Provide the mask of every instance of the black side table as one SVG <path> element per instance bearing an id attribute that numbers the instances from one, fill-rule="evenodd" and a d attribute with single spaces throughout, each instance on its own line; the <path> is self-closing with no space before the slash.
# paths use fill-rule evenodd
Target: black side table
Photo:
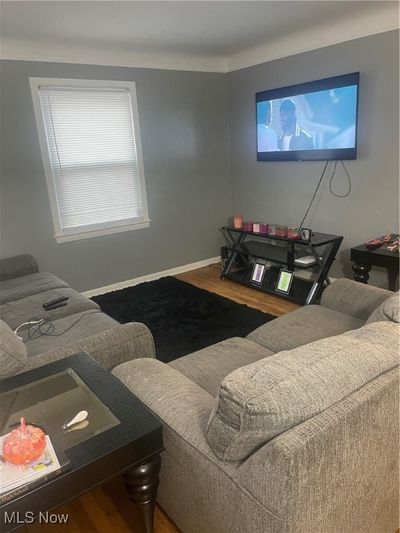
<path id="1" fill-rule="evenodd" d="M 394 291 L 399 273 L 399 253 L 389 251 L 385 246 L 375 249 L 368 249 L 365 244 L 364 244 L 351 249 L 351 261 L 354 263 L 352 267 L 354 280 L 364 283 L 368 283 L 369 273 L 371 266 L 377 266 L 386 268 L 388 272 L 388 282 L 390 291 Z"/>
<path id="2" fill-rule="evenodd" d="M 25 414 L 28 421 L 42 427 L 50 436 L 56 450 L 64 452 L 70 464 L 58 475 L 30 488 L 22 488 L 21 493 L 0 504 L 0 532 L 7 531 L 23 524 L 29 513 L 37 516 L 66 502 L 119 474 L 123 474 L 127 490 L 138 511 L 140 523 L 134 526 L 143 533 L 153 533 L 153 515 L 157 495 L 158 477 L 161 462 L 160 454 L 163 450 L 162 425 L 150 411 L 115 377 L 103 368 L 87 352 L 74 355 L 0 381 L 0 435 L 10 432 L 10 426 Z M 88 410 L 90 423 L 85 428 L 71 432 L 64 432 L 61 425 L 81 410 Z"/>

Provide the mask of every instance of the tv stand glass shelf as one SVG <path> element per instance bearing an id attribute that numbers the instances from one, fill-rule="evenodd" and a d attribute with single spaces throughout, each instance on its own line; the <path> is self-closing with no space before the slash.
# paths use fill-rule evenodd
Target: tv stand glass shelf
<path id="1" fill-rule="evenodd" d="M 256 289 L 292 300 L 302 305 L 314 303 L 322 293 L 324 283 L 329 284 L 328 274 L 343 239 L 343 236 L 320 233 L 312 233 L 310 241 L 250 232 L 226 226 L 221 228 L 227 243 L 227 256 L 221 277 L 232 280 Z M 288 294 L 283 294 L 275 289 L 282 268 L 294 273 L 293 280 Z M 258 283 L 252 280 L 254 267 L 256 263 L 266 266 L 262 282 Z M 308 256 L 308 261 L 300 260 Z"/>

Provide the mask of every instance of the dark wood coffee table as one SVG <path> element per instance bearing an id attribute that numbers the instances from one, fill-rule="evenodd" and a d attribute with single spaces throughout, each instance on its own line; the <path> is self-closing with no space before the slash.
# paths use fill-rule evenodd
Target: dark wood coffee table
<path id="1" fill-rule="evenodd" d="M 369 273 L 371 266 L 383 267 L 387 269 L 388 275 L 388 285 L 390 290 L 394 291 L 395 289 L 396 281 L 399 274 L 399 253 L 389 251 L 386 246 L 382 246 L 374 250 L 367 248 L 365 244 L 351 248 L 351 261 L 354 263 L 352 267 L 354 280 L 364 283 L 368 283 Z"/>
<path id="2" fill-rule="evenodd" d="M 0 381 L 0 435 L 6 434 L 23 413 L 28 421 L 43 428 L 50 437 L 56 450 L 62 451 L 68 463 L 64 470 L 57 475 L 14 498 L 0 506 L 0 531 L 8 531 L 24 524 L 24 517 L 46 512 L 72 499 L 119 474 L 123 474 L 127 490 L 131 499 L 137 507 L 140 524 L 134 524 L 135 530 L 151 533 L 153 529 L 153 520 L 158 484 L 158 475 L 160 467 L 160 453 L 163 449 L 161 424 L 139 400 L 116 378 L 86 353 L 80 353 L 7 379 Z M 68 432 L 62 431 L 62 425 L 81 410 L 88 410 L 90 423 L 84 428 Z"/>

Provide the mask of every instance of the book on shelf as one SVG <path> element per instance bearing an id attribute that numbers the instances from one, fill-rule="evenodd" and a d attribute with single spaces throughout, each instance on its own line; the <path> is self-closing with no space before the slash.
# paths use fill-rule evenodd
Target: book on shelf
<path id="1" fill-rule="evenodd" d="M 37 459 L 28 464 L 16 465 L 6 461 L 0 456 L 0 505 L 4 504 L 12 499 L 21 495 L 27 491 L 37 487 L 63 471 L 69 462 L 65 454 L 57 455 L 49 436 L 46 434 L 46 446 L 42 455 Z M 0 450 L 3 450 L 3 443 L 7 435 L 0 436 Z"/>

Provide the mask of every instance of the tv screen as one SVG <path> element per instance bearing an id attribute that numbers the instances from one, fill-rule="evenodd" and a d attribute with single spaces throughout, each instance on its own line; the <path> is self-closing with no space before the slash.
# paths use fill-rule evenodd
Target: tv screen
<path id="1" fill-rule="evenodd" d="M 332 160 L 355 159 L 357 154 L 357 121 L 359 72 L 345 75 L 257 93 L 256 98 L 257 138 L 257 160 L 262 161 L 315 160 Z"/>

